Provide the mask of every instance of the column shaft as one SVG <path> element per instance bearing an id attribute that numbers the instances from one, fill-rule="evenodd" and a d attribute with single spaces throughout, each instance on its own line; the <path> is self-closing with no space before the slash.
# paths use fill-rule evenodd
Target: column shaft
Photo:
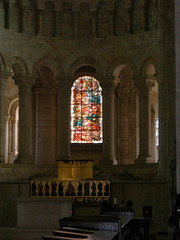
<path id="1" fill-rule="evenodd" d="M 5 119 L 4 112 L 4 92 L 5 78 L 4 80 L 1 76 L 0 78 L 0 162 L 5 162 L 5 148 L 4 150 L 5 144 L 4 142 L 5 138 L 5 121 L 4 117 Z"/>
<path id="2" fill-rule="evenodd" d="M 31 89 L 33 82 L 33 80 L 26 77 L 25 78 L 21 77 L 22 78 L 15 78 L 15 83 L 18 85 L 19 89 L 19 142 L 18 157 L 15 161 L 15 163 L 27 163 L 29 164 L 33 163 L 32 159 L 31 158 L 31 140 L 30 142 L 31 136 Z"/>
<path id="3" fill-rule="evenodd" d="M 112 81 L 113 82 L 104 83 L 102 84 L 103 88 L 103 151 L 101 165 L 106 165 L 117 164 L 117 160 L 115 159 L 114 148 L 114 98 L 115 96 L 114 91 L 115 87 L 115 83 Z"/>
<path id="4" fill-rule="evenodd" d="M 68 84 L 63 83 L 65 84 L 60 84 L 58 88 L 58 134 L 58 138 L 57 143 L 58 141 L 57 152 L 58 152 L 57 156 L 57 160 L 68 160 L 71 158 L 70 155 L 70 129 L 71 113 L 70 109 L 71 103 L 71 86 L 72 85 Z"/>
<path id="5" fill-rule="evenodd" d="M 122 98 L 124 97 L 119 96 L 120 100 L 120 132 L 119 136 L 120 140 L 120 159 L 118 159 L 121 164 L 127 164 L 129 159 L 128 160 L 129 154 L 128 137 L 129 130 L 128 127 L 128 112 L 128 95 L 126 99 Z"/>
<path id="6" fill-rule="evenodd" d="M 52 89 L 48 90 L 46 89 L 36 89 L 36 164 L 55 164 L 56 162 L 56 148 L 57 144 L 56 139 L 57 111 L 57 102 L 56 98 L 57 94 L 56 90 Z"/>
<path id="7" fill-rule="evenodd" d="M 151 155 L 151 96 L 149 92 L 142 94 L 139 94 L 139 156 L 142 157 L 150 157 Z"/>
<path id="8" fill-rule="evenodd" d="M 168 162 L 168 143 L 167 126 L 168 128 L 167 119 L 167 71 L 168 67 L 167 62 L 167 28 L 167 1 L 162 0 L 158 0 L 158 45 L 159 43 L 158 50 L 158 89 L 159 89 L 158 93 L 159 115 L 159 152 L 158 173 L 158 177 L 161 179 L 167 179 L 169 170 L 168 167 L 169 163 Z"/>
<path id="9" fill-rule="evenodd" d="M 43 16 L 42 18 L 43 12 L 42 8 L 41 10 L 40 8 L 38 11 L 38 35 L 41 35 L 42 33 L 42 20 Z"/>
<path id="10" fill-rule="evenodd" d="M 0 75 L 0 162 L 5 162 L 5 104 L 4 100 L 5 96 L 5 85 L 6 79 L 11 75 L 7 72 L 3 71 Z"/>
<path id="11" fill-rule="evenodd" d="M 152 87 L 156 86 L 155 85 L 155 80 L 151 80 L 147 79 L 143 80 L 144 79 L 140 80 L 136 83 L 138 87 L 139 93 L 139 154 L 137 160 L 136 158 L 136 163 L 146 163 L 149 161 L 151 161 L 150 156 L 151 158 L 151 91 Z"/>

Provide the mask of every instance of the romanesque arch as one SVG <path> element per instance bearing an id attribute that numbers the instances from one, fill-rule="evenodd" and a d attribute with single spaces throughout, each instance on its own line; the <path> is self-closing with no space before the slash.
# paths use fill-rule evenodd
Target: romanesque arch
<path id="1" fill-rule="evenodd" d="M 106 71 L 106 75 L 109 76 L 118 76 L 118 73 L 121 69 L 123 65 L 128 65 L 130 68 L 133 74 L 133 76 L 136 76 L 137 74 L 137 67 L 133 61 L 129 58 L 125 57 L 121 57 L 117 58 L 111 61 L 111 62 L 108 66 Z M 117 67 L 118 66 L 120 67 Z"/>
<path id="2" fill-rule="evenodd" d="M 148 66 L 152 64 L 154 66 L 155 74 L 157 74 L 158 65 L 157 61 L 155 57 L 149 57 L 145 59 L 141 65 L 139 71 L 139 75 L 141 76 L 145 76 L 147 71 Z"/>
<path id="3" fill-rule="evenodd" d="M 98 62 L 94 59 L 92 57 L 86 56 L 82 56 L 84 57 L 80 57 L 73 62 L 70 66 L 69 70 L 68 71 L 68 76 L 72 76 L 73 77 L 75 72 L 79 67 L 86 66 L 91 66 L 95 68 L 97 72 L 97 76 L 102 76 L 103 74 L 103 69 L 99 62 Z"/>
<path id="4" fill-rule="evenodd" d="M 24 74 L 29 74 L 29 71 L 27 63 L 22 58 L 18 57 L 13 57 L 12 60 L 12 68 L 15 76 L 22 76 Z"/>
<path id="5" fill-rule="evenodd" d="M 54 75 L 54 79 L 59 76 L 63 76 L 64 75 L 64 71 L 62 65 L 60 65 L 60 63 L 56 59 L 48 57 L 43 57 L 39 59 L 34 63 L 32 70 L 32 74 L 35 75 L 38 73 L 40 65 L 41 66 L 47 66 L 52 71 Z"/>

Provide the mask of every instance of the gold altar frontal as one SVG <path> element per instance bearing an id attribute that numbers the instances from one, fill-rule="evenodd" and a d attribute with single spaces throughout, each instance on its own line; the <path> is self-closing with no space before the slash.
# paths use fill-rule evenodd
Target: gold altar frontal
<path id="1" fill-rule="evenodd" d="M 93 160 L 59 160 L 58 163 L 58 180 L 76 180 L 89 179 L 93 179 Z"/>

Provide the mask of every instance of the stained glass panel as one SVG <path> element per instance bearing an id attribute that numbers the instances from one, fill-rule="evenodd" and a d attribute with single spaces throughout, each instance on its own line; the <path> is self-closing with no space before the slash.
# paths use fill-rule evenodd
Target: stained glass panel
<path id="1" fill-rule="evenodd" d="M 71 143 L 102 143 L 102 90 L 99 83 L 95 78 L 89 76 L 85 76 L 77 79 L 74 83 L 72 88 L 71 103 Z"/>

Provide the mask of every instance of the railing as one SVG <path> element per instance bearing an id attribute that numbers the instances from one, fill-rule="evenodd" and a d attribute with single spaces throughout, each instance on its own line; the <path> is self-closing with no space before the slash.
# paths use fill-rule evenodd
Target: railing
<path id="1" fill-rule="evenodd" d="M 130 240 L 134 238 L 133 237 L 138 240 L 148 240 L 149 238 L 149 228 L 150 220 L 145 218 L 131 218 L 127 223 L 123 225 L 121 230 L 122 238 L 122 239 L 126 240 Z"/>
<path id="2" fill-rule="evenodd" d="M 78 180 L 60 180 L 54 179 L 56 180 L 36 181 L 31 181 L 31 196 L 34 197 L 74 197 L 76 198 L 75 202 L 77 203 L 75 204 L 87 203 L 96 204 L 100 204 L 105 200 L 109 200 L 110 194 L 110 181 L 104 181 L 82 180 L 84 181 Z"/>

